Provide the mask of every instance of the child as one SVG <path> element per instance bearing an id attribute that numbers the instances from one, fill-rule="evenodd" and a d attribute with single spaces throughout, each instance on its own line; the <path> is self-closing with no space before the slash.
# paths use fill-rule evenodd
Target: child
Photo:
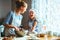
<path id="1" fill-rule="evenodd" d="M 37 21 L 35 17 L 35 11 L 31 9 L 29 11 L 29 20 L 28 20 L 29 32 L 33 32 L 36 33 Z"/>

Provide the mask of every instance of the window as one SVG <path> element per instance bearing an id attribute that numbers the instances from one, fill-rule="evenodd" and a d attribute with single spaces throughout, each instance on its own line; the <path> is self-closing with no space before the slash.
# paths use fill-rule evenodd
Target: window
<path id="1" fill-rule="evenodd" d="M 46 31 L 50 31 L 59 33 L 60 27 L 60 0 L 32 0 L 32 9 L 35 9 L 36 11 L 37 20 L 40 22 L 38 24 L 40 32 L 43 31 L 42 28 L 43 25 L 46 25 L 46 29 L 47 27 Z"/>

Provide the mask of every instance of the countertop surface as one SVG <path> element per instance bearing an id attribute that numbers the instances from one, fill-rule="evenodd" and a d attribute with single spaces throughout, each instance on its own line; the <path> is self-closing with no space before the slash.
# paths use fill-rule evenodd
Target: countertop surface
<path id="1" fill-rule="evenodd" d="M 26 36 L 22 37 L 14 37 L 13 40 L 60 40 L 60 37 L 57 37 L 53 36 L 49 37 L 45 36 L 46 37 L 42 37 L 30 36 Z M 2 38 L 4 37 L 0 37 L 0 40 L 4 39 Z"/>

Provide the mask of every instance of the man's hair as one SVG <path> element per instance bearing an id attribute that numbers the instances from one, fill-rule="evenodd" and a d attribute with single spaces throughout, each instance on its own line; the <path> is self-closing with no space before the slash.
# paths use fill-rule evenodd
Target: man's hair
<path id="1" fill-rule="evenodd" d="M 26 7 L 27 5 L 27 3 L 23 1 L 16 1 L 16 8 L 20 8 L 21 6 Z"/>

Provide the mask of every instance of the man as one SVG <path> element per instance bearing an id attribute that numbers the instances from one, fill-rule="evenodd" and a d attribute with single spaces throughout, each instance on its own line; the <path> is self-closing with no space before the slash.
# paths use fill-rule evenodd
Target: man
<path id="1" fill-rule="evenodd" d="M 6 19 L 5 20 L 3 24 L 5 27 L 5 31 L 4 29 L 5 33 L 5 36 L 16 35 L 15 31 L 20 31 L 21 29 L 20 25 L 21 27 L 21 23 L 23 16 L 20 14 L 22 14 L 26 11 L 27 7 L 27 3 L 26 3 L 23 1 L 16 1 L 16 9 L 15 7 L 14 11 L 9 12 L 9 14 L 8 14 Z"/>

